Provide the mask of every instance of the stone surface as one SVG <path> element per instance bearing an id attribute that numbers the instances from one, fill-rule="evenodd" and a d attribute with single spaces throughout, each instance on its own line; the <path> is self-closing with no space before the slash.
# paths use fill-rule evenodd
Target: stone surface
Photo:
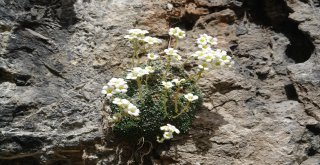
<path id="1" fill-rule="evenodd" d="M 205 101 L 194 122 L 192 128 L 188 134 L 177 136 L 171 143 L 155 146 L 153 152 L 145 157 L 144 164 L 280 164 L 299 164 L 308 165 L 319 164 L 320 148 L 320 87 L 320 31 L 320 2 L 313 0 L 306 1 L 292 0 L 181 0 L 147 1 L 135 0 L 49 0 L 0 0 L 0 164 L 84 164 L 126 164 L 131 154 L 130 144 L 109 144 L 111 138 L 106 135 L 107 119 L 99 89 L 113 76 L 117 76 L 129 66 L 131 51 L 123 37 L 128 29 L 135 27 L 149 30 L 152 35 L 164 39 L 168 38 L 167 31 L 169 27 L 178 26 L 187 31 L 187 39 L 179 43 L 179 49 L 187 55 L 196 50 L 192 42 L 204 32 L 219 38 L 219 47 L 228 51 L 237 61 L 233 70 L 213 70 L 199 83 L 205 94 Z M 166 48 L 165 43 L 158 48 Z"/>

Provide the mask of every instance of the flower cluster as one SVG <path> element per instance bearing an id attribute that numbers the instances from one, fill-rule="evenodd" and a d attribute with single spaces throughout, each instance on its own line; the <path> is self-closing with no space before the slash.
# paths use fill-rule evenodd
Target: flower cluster
<path id="1" fill-rule="evenodd" d="M 157 136 L 157 140 L 160 144 L 165 140 L 172 139 L 174 134 L 187 131 L 191 122 L 186 120 L 191 120 L 193 117 L 183 118 L 184 114 L 188 115 L 192 115 L 194 111 L 200 104 L 202 100 L 201 95 L 196 84 L 201 77 L 211 68 L 231 67 L 234 63 L 226 51 L 214 48 L 218 43 L 218 39 L 206 34 L 201 34 L 196 41 L 196 46 L 201 49 L 188 56 L 184 61 L 183 55 L 178 50 L 178 41 L 186 37 L 186 32 L 177 27 L 169 29 L 170 41 L 167 49 L 158 54 L 153 49 L 153 45 L 162 43 L 162 40 L 154 37 L 146 36 L 149 32 L 145 30 L 137 29 L 128 30 L 128 34 L 123 37 L 128 39 L 134 51 L 132 58 L 132 66 L 125 78 L 130 84 L 134 83 L 138 86 L 128 86 L 126 81 L 121 78 L 113 78 L 108 82 L 107 86 L 104 86 L 101 92 L 118 108 L 113 108 L 113 115 L 109 120 L 113 122 L 119 122 L 120 132 L 126 129 L 141 129 L 127 132 L 136 132 L 151 133 L 145 130 L 151 129 L 158 134 L 159 128 L 155 130 L 154 127 L 150 127 L 150 123 L 155 122 L 156 125 L 165 125 L 160 127 L 160 129 L 163 133 L 162 137 Z M 184 66 L 190 59 L 192 63 L 196 62 L 198 65 L 198 69 L 192 68 L 191 72 L 185 71 Z M 141 55 L 146 55 L 148 59 L 146 65 L 141 65 L 140 60 Z M 175 61 L 183 61 L 182 66 L 171 64 Z M 161 88 L 157 87 L 158 83 L 161 83 Z M 144 127 L 142 126 L 145 121 L 148 121 Z M 176 126 L 169 124 L 165 123 L 175 123 Z M 159 58 L 162 54 L 166 58 Z M 129 120 L 120 120 L 127 117 Z M 128 95 L 124 96 L 129 89 Z M 139 128 L 134 125 L 139 124 Z M 151 137 L 155 138 L 156 134 Z"/>
<path id="2" fill-rule="evenodd" d="M 126 81 L 123 80 L 125 79 L 119 78 L 112 78 L 107 84 L 106 86 L 103 86 L 101 93 L 107 96 L 107 98 L 111 98 L 113 95 L 118 93 L 123 94 L 127 92 L 128 86 Z"/>
<path id="3" fill-rule="evenodd" d="M 154 68 L 151 66 L 146 66 L 144 69 L 140 67 L 136 67 L 132 69 L 130 73 L 127 74 L 126 79 L 137 80 L 135 79 L 140 78 L 144 76 L 145 75 L 147 75 L 154 72 Z"/>
<path id="4" fill-rule="evenodd" d="M 133 116 L 137 116 L 135 117 L 139 116 L 140 112 L 140 111 L 136 106 L 131 103 L 126 99 L 115 98 L 112 102 L 114 104 L 118 105 L 122 111 L 126 114 L 132 115 Z"/>
<path id="5" fill-rule="evenodd" d="M 178 27 L 174 27 L 176 28 L 170 28 L 169 31 L 169 35 L 172 36 L 176 37 L 180 39 L 184 38 L 186 35 L 185 31 L 183 31 Z"/>
<path id="6" fill-rule="evenodd" d="M 157 140 L 160 144 L 161 143 L 165 140 L 167 140 L 173 138 L 173 133 L 179 134 L 180 132 L 176 127 L 170 124 L 166 124 L 168 125 L 162 126 L 161 125 L 160 130 L 164 131 L 163 136 L 162 138 L 158 137 L 157 136 Z"/>
<path id="7" fill-rule="evenodd" d="M 124 38 L 125 38 L 132 42 L 137 41 L 144 42 L 150 45 L 158 44 L 162 43 L 162 40 L 159 39 L 155 37 L 145 36 L 145 35 L 149 33 L 147 30 L 135 29 L 132 29 L 128 30 L 129 35 L 125 35 Z"/>
<path id="8" fill-rule="evenodd" d="M 217 38 L 210 36 L 206 34 L 202 34 L 197 40 L 198 47 L 202 49 L 206 49 L 210 48 L 211 45 L 217 45 L 218 43 L 218 42 Z"/>
<path id="9" fill-rule="evenodd" d="M 147 56 L 149 60 L 155 60 L 159 58 L 159 55 L 155 53 L 151 52 L 153 53 L 148 53 Z"/>
<path id="10" fill-rule="evenodd" d="M 201 47 L 201 50 L 197 51 L 191 55 L 193 57 L 197 59 L 198 66 L 201 70 L 205 70 L 206 71 L 213 67 L 215 68 L 220 67 L 229 67 L 233 65 L 234 63 L 231 59 L 231 57 L 227 55 L 227 52 L 220 49 L 215 50 L 210 47 L 213 45 L 217 45 L 218 40 L 215 38 L 206 34 L 202 34 L 197 40 L 197 44 L 200 49 Z"/>
<path id="11" fill-rule="evenodd" d="M 143 40 L 150 45 L 158 44 L 162 43 L 162 39 L 161 41 L 160 39 L 153 37 L 148 36 L 143 39 Z"/>
<path id="12" fill-rule="evenodd" d="M 150 33 L 146 30 L 136 29 L 132 29 L 128 30 L 128 31 L 130 35 L 126 35 L 123 37 L 131 41 L 134 40 L 144 40 L 145 34 L 146 34 Z"/>
<path id="13" fill-rule="evenodd" d="M 178 86 L 182 83 L 186 81 L 185 79 L 179 79 L 181 80 L 177 79 L 173 79 L 172 82 L 176 84 Z"/>
<path id="14" fill-rule="evenodd" d="M 178 50 L 176 50 L 172 48 L 167 48 L 169 49 L 165 49 L 164 51 L 168 58 L 173 59 L 177 61 L 179 61 L 183 58 L 178 54 Z"/>

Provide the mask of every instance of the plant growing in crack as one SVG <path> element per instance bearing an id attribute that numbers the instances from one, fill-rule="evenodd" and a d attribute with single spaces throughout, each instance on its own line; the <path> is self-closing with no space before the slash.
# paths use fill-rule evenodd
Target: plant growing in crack
<path id="1" fill-rule="evenodd" d="M 149 31 L 138 29 L 134 29 L 128 30 L 129 34 L 123 37 L 129 41 L 130 45 L 133 49 L 133 53 L 131 63 L 132 67 L 124 74 L 122 78 L 112 78 L 102 90 L 102 94 L 104 94 L 110 107 L 112 117 L 108 119 L 113 123 L 112 128 L 115 135 L 131 141 L 141 141 L 141 139 L 160 143 L 173 138 L 174 134 L 186 133 L 189 129 L 195 116 L 195 113 L 202 103 L 202 94 L 197 82 L 210 70 L 216 68 L 227 68 L 233 66 L 234 63 L 226 51 L 214 47 L 218 44 L 217 38 L 204 34 L 200 35 L 195 44 L 200 49 L 188 56 L 181 55 L 178 49 L 179 40 L 185 39 L 186 33 L 177 27 L 169 30 L 169 40 L 168 48 L 161 52 L 157 53 L 153 48 L 156 44 L 160 44 L 164 41 L 154 37 L 146 36 Z M 186 71 L 186 66 L 190 64 L 196 64 L 191 70 Z M 147 55 L 147 60 L 142 62 L 140 56 Z"/>

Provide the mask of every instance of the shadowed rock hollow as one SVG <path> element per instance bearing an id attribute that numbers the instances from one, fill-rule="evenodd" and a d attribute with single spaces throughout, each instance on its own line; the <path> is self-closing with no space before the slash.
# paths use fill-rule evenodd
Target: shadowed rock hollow
<path id="1" fill-rule="evenodd" d="M 311 165 L 320 164 L 320 126 L 320 59 L 320 2 L 315 0 L 176 0 L 153 1 L 149 0 L 117 0 L 0 0 L 0 164 L 125 164 L 131 154 L 130 145 L 121 144 L 121 154 L 117 144 L 109 144 L 110 139 L 106 133 L 107 122 L 100 89 L 111 77 L 119 75 L 130 63 L 130 49 L 123 38 L 126 30 L 134 27 L 146 29 L 159 38 L 167 39 L 169 27 L 178 26 L 187 31 L 187 39 L 179 43 L 179 50 L 187 54 L 197 48 L 190 46 L 199 34 L 206 33 L 218 37 L 220 47 L 232 54 L 236 61 L 236 67 L 231 70 L 213 70 L 208 77 L 201 80 L 200 84 L 205 94 L 205 102 L 199 111 L 192 127 L 188 134 L 179 136 L 169 144 L 160 145 L 145 157 L 144 164 L 227 164 L 294 164 Z"/>

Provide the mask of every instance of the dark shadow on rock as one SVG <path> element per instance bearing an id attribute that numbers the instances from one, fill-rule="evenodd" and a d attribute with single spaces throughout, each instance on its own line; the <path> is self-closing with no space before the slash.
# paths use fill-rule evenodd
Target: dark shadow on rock
<path id="1" fill-rule="evenodd" d="M 306 127 L 306 131 L 305 131 L 303 136 L 301 140 L 302 143 L 308 142 L 308 148 L 306 148 L 305 152 L 309 157 L 314 156 L 320 153 L 320 142 L 319 144 L 320 138 L 320 123 L 316 123 L 318 124 L 307 125 Z"/>
<path id="2" fill-rule="evenodd" d="M 290 43 L 287 47 L 285 52 L 288 58 L 290 58 L 296 62 L 294 63 L 302 63 L 308 60 L 311 56 L 314 51 L 315 47 L 310 36 L 306 33 L 302 31 L 298 28 L 299 23 L 292 20 L 288 17 L 291 12 L 293 12 L 287 5 L 284 0 L 245 0 L 243 7 L 249 16 L 249 20 L 255 23 L 267 27 L 271 27 L 275 31 L 283 34 L 289 39 Z"/>
<path id="3" fill-rule="evenodd" d="M 199 153 L 204 154 L 210 149 L 212 148 L 212 143 L 210 140 L 211 137 L 214 136 L 215 131 L 219 129 L 220 126 L 227 124 L 227 120 L 226 122 L 221 115 L 215 112 L 210 112 L 207 108 L 203 107 L 197 112 L 196 118 L 193 123 L 190 133 L 192 136 L 192 140 L 194 141 Z"/>
<path id="4" fill-rule="evenodd" d="M 8 160 L 1 160 L 0 158 L 0 164 L 7 165 L 41 165 L 40 160 L 38 158 L 34 157 L 30 156 L 32 157 L 16 158 L 18 159 Z"/>
<path id="5" fill-rule="evenodd" d="M 30 0 L 31 6 L 32 4 L 31 12 L 35 14 L 31 15 L 32 20 L 40 19 L 41 21 L 41 18 L 50 17 L 58 22 L 62 27 L 63 28 L 68 28 L 68 27 L 73 25 L 78 21 L 76 17 L 76 13 L 74 12 L 74 8 L 73 6 L 76 1 L 77 0 Z M 45 7 L 45 12 L 44 10 Z"/>
<path id="6" fill-rule="evenodd" d="M 200 154 L 205 154 L 208 150 L 212 148 L 212 143 L 209 139 L 214 136 L 215 131 L 219 129 L 219 127 L 228 123 L 229 122 L 225 121 L 221 115 L 215 112 L 210 112 L 210 110 L 203 106 L 202 106 L 196 114 L 196 118 L 194 120 L 188 135 L 185 135 L 179 136 L 175 138 L 179 141 L 179 145 L 183 145 L 187 140 L 186 139 L 190 137 L 191 137 L 195 144 L 198 150 L 197 152 Z M 166 148 L 166 145 L 162 145 L 160 149 L 161 150 L 169 150 L 168 145 Z"/>
<path id="7" fill-rule="evenodd" d="M 186 143 L 190 143 L 189 139 L 191 139 L 195 145 L 198 150 L 193 153 L 198 154 L 206 154 L 212 147 L 212 141 L 209 139 L 214 136 L 215 132 L 223 125 L 227 124 L 227 120 L 226 122 L 221 115 L 215 112 L 210 112 L 210 110 L 203 106 L 196 112 L 196 117 L 194 120 L 190 130 L 189 130 L 188 134 L 184 135 L 175 136 L 173 141 L 166 141 L 162 144 L 157 146 L 153 151 L 151 157 L 156 160 L 164 164 L 174 164 L 179 163 L 177 158 L 179 158 L 179 154 L 176 145 L 182 146 Z M 175 157 L 170 157 L 162 153 L 166 151 L 170 150 L 171 147 L 175 148 Z"/>
<path id="8" fill-rule="evenodd" d="M 288 100 L 292 100 L 299 101 L 298 95 L 296 90 L 293 84 L 288 84 L 284 86 L 285 92 L 287 96 Z"/>

